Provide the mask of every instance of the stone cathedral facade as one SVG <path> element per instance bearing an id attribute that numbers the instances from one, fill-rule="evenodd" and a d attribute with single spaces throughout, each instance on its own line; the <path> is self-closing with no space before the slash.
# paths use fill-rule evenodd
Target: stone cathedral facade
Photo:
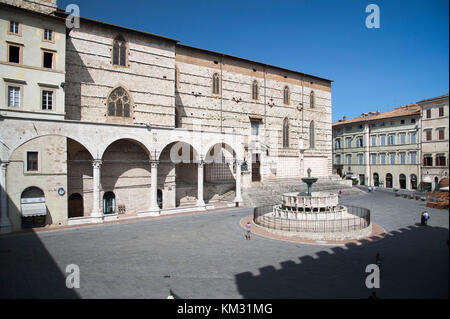
<path id="1" fill-rule="evenodd" d="M 0 47 L 0 118 L 1 206 L 0 225 L 3 232 L 29 227 L 89 223 L 116 219 L 122 216 L 151 216 L 191 210 L 208 209 L 223 201 L 223 195 L 233 193 L 235 204 L 242 203 L 241 191 L 247 187 L 304 176 L 308 167 L 315 176 L 330 176 L 332 171 L 331 154 L 331 80 L 229 55 L 184 45 L 173 39 L 81 17 L 79 27 L 67 28 L 64 11 L 56 7 L 56 0 L 23 1 L 1 0 L 0 31 L 2 35 Z"/>

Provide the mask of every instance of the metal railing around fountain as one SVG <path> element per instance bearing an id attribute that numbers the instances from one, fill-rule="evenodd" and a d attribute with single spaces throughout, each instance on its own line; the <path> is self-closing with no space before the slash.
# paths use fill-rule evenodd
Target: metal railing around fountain
<path id="1" fill-rule="evenodd" d="M 277 230 L 296 232 L 334 233 L 341 232 L 341 233 L 355 231 L 363 229 L 369 226 L 371 222 L 369 209 L 360 207 L 346 205 L 347 212 L 355 217 L 340 219 L 313 219 L 303 220 L 289 219 L 276 216 L 272 214 L 274 206 L 272 205 L 267 205 L 265 206 L 255 207 L 253 221 L 260 226 Z M 310 217 L 316 216 L 311 212 Z"/>

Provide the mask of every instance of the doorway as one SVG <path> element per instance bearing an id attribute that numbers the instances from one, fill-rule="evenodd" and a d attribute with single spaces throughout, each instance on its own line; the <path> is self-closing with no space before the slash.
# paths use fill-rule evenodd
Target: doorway
<path id="1" fill-rule="evenodd" d="M 359 184 L 361 185 L 365 185 L 365 175 L 363 174 L 359 174 Z"/>
<path id="2" fill-rule="evenodd" d="M 379 187 L 379 177 L 378 173 L 374 173 L 373 175 L 373 179 L 374 185 L 375 187 Z"/>
<path id="3" fill-rule="evenodd" d="M 104 214 L 114 214 L 115 212 L 115 195 L 113 192 L 109 191 L 110 192 L 106 192 L 103 197 L 103 210 Z"/>
<path id="4" fill-rule="evenodd" d="M 157 202 L 160 209 L 162 209 L 163 197 L 163 193 L 161 189 L 158 189 L 157 192 Z"/>
<path id="5" fill-rule="evenodd" d="M 414 174 L 413 173 L 410 177 L 410 179 L 411 189 L 416 190 L 417 190 L 417 176 Z"/>
<path id="6" fill-rule="evenodd" d="M 406 176 L 404 174 L 400 174 L 399 177 L 399 181 L 400 189 L 406 189 Z"/>
<path id="7" fill-rule="evenodd" d="M 386 173 L 386 188 L 391 188 L 393 187 L 392 182 L 392 174 L 388 173 L 387 175 Z"/>
<path id="8" fill-rule="evenodd" d="M 84 215 L 83 206 L 83 200 L 82 196 L 78 193 L 74 193 L 69 196 L 68 203 L 68 217 L 70 218 L 77 217 L 81 217 Z"/>
<path id="9" fill-rule="evenodd" d="M 261 180 L 260 171 L 260 154 L 252 154 L 253 159 L 252 164 L 252 182 L 258 182 Z"/>

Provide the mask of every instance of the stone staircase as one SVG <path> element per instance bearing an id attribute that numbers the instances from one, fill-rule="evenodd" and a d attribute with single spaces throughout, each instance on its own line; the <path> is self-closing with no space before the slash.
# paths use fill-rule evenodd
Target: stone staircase
<path id="1" fill-rule="evenodd" d="M 254 206 L 273 205 L 281 203 L 281 194 L 289 192 L 306 192 L 307 188 L 306 184 L 299 179 L 269 179 L 262 182 L 253 182 L 251 188 L 242 188 L 242 195 L 245 206 Z M 355 187 L 349 186 L 348 183 L 342 183 L 342 179 L 339 177 L 331 176 L 329 177 L 319 177 L 317 182 L 312 187 L 312 191 L 325 191 L 337 194 L 341 189 L 342 195 L 355 195 L 367 193 L 367 190 L 362 189 Z M 235 198 L 235 190 L 231 189 L 217 198 L 218 201 L 225 202 L 233 202 Z"/>
<path id="2" fill-rule="evenodd" d="M 286 180 L 267 181 L 263 183 L 255 183 L 249 188 L 244 188 L 242 195 L 244 201 L 244 205 L 249 206 L 254 206 L 273 205 L 281 203 L 281 194 L 289 192 L 307 192 L 307 185 L 299 180 L 285 179 Z M 317 182 L 312 185 L 312 191 L 325 191 L 337 194 L 341 189 L 342 195 L 354 195 L 367 193 L 365 191 L 348 185 L 340 183 L 341 179 L 337 179 L 328 177 L 326 178 L 319 178 Z"/>

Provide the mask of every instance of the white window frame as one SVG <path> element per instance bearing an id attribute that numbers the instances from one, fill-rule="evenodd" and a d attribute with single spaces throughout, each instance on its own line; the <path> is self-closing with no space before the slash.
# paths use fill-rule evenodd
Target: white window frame
<path id="1" fill-rule="evenodd" d="M 404 165 L 405 163 L 406 165 L 406 154 L 405 152 L 401 152 L 400 154 L 399 152 L 399 156 L 400 164 Z"/>
<path id="2" fill-rule="evenodd" d="M 42 40 L 45 42 L 55 43 L 54 42 L 54 30 L 50 28 L 44 27 L 42 33 L 43 31 L 43 36 Z M 50 39 L 46 38 L 47 35 L 50 35 Z"/>
<path id="3" fill-rule="evenodd" d="M 410 164 L 417 164 L 417 153 L 415 152 L 410 152 Z M 413 159 L 413 155 L 414 157 L 414 162 Z"/>
<path id="4" fill-rule="evenodd" d="M 16 109 L 20 109 L 22 108 L 23 94 L 23 85 L 14 83 L 6 83 L 6 104 L 8 108 Z M 10 105 L 10 88 L 18 88 L 19 90 L 18 103 L 19 101 L 18 105 Z"/>
<path id="5" fill-rule="evenodd" d="M 386 165 L 386 153 L 381 153 L 380 156 L 380 164 L 382 165 Z"/>
<path id="6" fill-rule="evenodd" d="M 410 144 L 416 144 L 417 142 L 417 136 L 416 132 L 410 132 Z M 414 136 L 414 141 L 412 140 L 412 136 Z"/>
<path id="7" fill-rule="evenodd" d="M 376 165 L 377 163 L 377 154 L 375 153 L 373 153 L 369 156 L 371 157 L 370 160 L 372 165 Z"/>
<path id="8" fill-rule="evenodd" d="M 393 165 L 396 164 L 396 153 L 389 153 L 389 164 Z M 393 158 L 393 162 L 392 160 Z"/>
<path id="9" fill-rule="evenodd" d="M 51 88 L 44 87 L 42 88 L 41 89 L 40 111 L 50 112 L 54 112 L 56 109 L 56 90 Z M 44 100 L 44 92 L 51 92 L 52 100 L 51 109 L 48 109 L 48 99 L 47 101 L 47 105 L 45 109 L 43 104 Z"/>
<path id="10" fill-rule="evenodd" d="M 358 154 L 358 164 L 360 165 L 364 165 L 364 155 L 362 154 Z"/>
<path id="11" fill-rule="evenodd" d="M 400 145 L 402 145 L 406 144 L 406 134 L 405 132 L 401 132 L 397 135 L 399 135 L 399 139 Z M 403 136 L 403 140 L 402 138 Z"/>
<path id="12" fill-rule="evenodd" d="M 396 145 L 395 142 L 395 134 L 392 134 L 388 135 L 388 145 Z"/>
<path id="13" fill-rule="evenodd" d="M 358 136 L 356 140 L 357 142 L 357 147 L 362 148 L 360 147 L 364 147 L 364 140 L 362 136 Z"/>

